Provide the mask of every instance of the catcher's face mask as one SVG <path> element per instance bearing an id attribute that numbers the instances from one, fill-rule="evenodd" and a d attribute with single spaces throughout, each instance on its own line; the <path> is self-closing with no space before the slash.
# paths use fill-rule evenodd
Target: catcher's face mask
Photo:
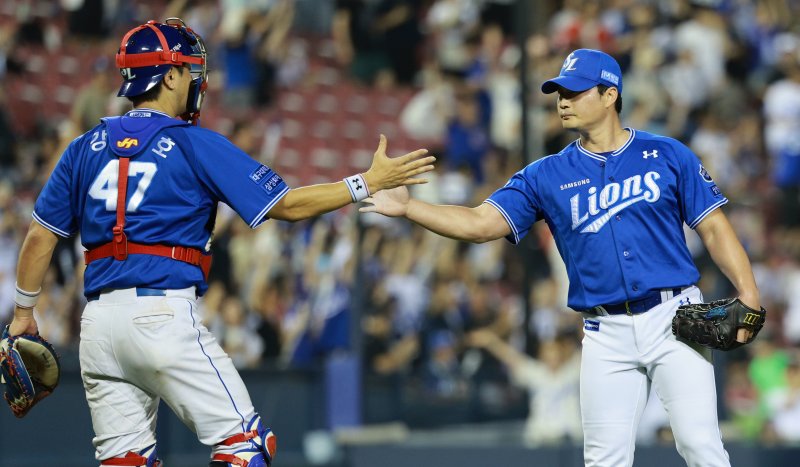
<path id="1" fill-rule="evenodd" d="M 123 96 L 133 96 L 143 93 L 155 86 L 172 66 L 183 66 L 188 67 L 192 77 L 192 82 L 187 96 L 186 113 L 181 117 L 196 124 L 207 86 L 207 52 L 202 38 L 178 18 L 168 18 L 163 24 L 152 20 L 131 30 L 123 38 L 115 61 L 125 81 L 118 95 Z"/>
<path id="2" fill-rule="evenodd" d="M 196 124 L 196 120 L 200 111 L 208 84 L 207 63 L 207 54 L 204 42 L 201 37 L 190 28 L 188 28 L 182 20 L 178 18 L 168 18 L 165 23 L 170 26 L 177 28 L 179 32 L 183 35 L 192 47 L 191 56 L 199 59 L 199 61 L 185 61 L 192 76 L 192 81 L 187 98 L 187 104 L 186 109 L 189 116 L 188 120 Z"/>

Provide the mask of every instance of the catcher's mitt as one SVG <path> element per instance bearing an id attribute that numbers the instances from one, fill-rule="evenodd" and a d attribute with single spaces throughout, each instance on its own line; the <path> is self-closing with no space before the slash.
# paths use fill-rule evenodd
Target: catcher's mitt
<path id="1" fill-rule="evenodd" d="M 60 376 L 60 366 L 58 357 L 50 343 L 38 335 L 25 334 L 8 337 L 8 326 L 6 326 L 0 341 L 0 371 L 5 388 L 4 397 L 16 417 L 21 418 L 38 402 L 52 393 L 58 384 Z"/>
<path id="2" fill-rule="evenodd" d="M 738 328 L 743 327 L 753 332 L 746 343 L 752 342 L 765 323 L 766 315 L 766 309 L 755 310 L 742 303 L 738 298 L 718 300 L 708 303 L 682 305 L 678 309 L 672 323 L 672 331 L 676 336 L 699 344 L 709 348 L 723 350 L 731 350 L 746 344 L 736 341 Z"/>

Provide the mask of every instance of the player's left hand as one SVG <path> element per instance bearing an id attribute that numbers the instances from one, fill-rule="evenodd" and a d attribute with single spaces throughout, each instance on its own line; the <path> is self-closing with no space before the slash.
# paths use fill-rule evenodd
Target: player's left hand
<path id="1" fill-rule="evenodd" d="M 16 313 L 9 326 L 9 335 L 14 336 L 22 334 L 38 335 L 38 325 L 31 311 L 24 314 L 26 316 L 20 316 Z M 15 310 L 19 311 L 20 309 Z"/>
<path id="2" fill-rule="evenodd" d="M 753 332 L 749 330 L 744 328 L 739 328 L 738 327 L 736 340 L 741 343 L 747 343 L 751 337 Z"/>
<path id="3" fill-rule="evenodd" d="M 672 332 L 676 337 L 690 341 L 712 349 L 725 350 L 732 350 L 750 342 L 754 339 L 762 328 L 766 320 L 766 311 L 762 306 L 758 309 L 752 308 L 739 298 L 718 300 L 707 303 L 699 303 L 680 305 L 677 310 L 672 323 Z"/>
<path id="4" fill-rule="evenodd" d="M 434 170 L 432 163 L 436 160 L 434 156 L 423 157 L 429 152 L 425 149 L 419 149 L 398 157 L 389 158 L 386 153 L 387 141 L 385 136 L 381 134 L 379 145 L 374 155 L 371 167 L 364 175 L 370 193 L 376 193 L 381 190 L 393 188 L 399 186 L 427 183 L 426 179 L 412 178 L 418 175 Z"/>
<path id="5" fill-rule="evenodd" d="M 743 294 L 738 297 L 742 302 L 749 307 L 757 310 L 761 308 L 760 305 L 759 300 L 747 294 Z M 741 343 L 746 343 L 749 341 L 753 334 L 752 330 L 746 329 L 748 328 L 738 328 L 736 340 Z"/>
<path id="6" fill-rule="evenodd" d="M 42 399 L 50 395 L 57 386 L 60 378 L 60 366 L 57 354 L 50 343 L 41 336 L 34 334 L 10 335 L 10 326 L 4 329 L 0 338 L 0 373 L 5 384 L 4 393 L 4 398 L 16 417 L 21 418 L 37 403 Z"/>

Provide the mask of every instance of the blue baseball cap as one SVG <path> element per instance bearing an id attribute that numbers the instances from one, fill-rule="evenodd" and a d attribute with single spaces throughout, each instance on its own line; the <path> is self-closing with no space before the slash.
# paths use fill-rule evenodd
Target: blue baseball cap
<path id="1" fill-rule="evenodd" d="M 622 94 L 622 76 L 620 66 L 614 58 L 602 51 L 590 49 L 579 49 L 572 52 L 565 60 L 558 77 L 545 81 L 541 87 L 542 93 L 549 94 L 555 92 L 561 87 L 576 92 L 584 91 L 598 85 L 603 85 L 617 88 L 619 93 Z"/>

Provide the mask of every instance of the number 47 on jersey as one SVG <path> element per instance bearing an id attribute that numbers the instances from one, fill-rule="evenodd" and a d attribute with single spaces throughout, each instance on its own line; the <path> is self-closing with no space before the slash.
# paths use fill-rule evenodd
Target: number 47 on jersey
<path id="1" fill-rule="evenodd" d="M 104 201 L 106 210 L 115 212 L 118 194 L 118 184 L 119 162 L 118 158 L 108 162 L 108 164 L 104 167 L 90 187 L 88 195 L 97 200 Z M 155 163 L 151 162 L 146 162 L 130 161 L 128 177 L 134 177 L 141 175 L 135 192 L 127 204 L 126 212 L 135 212 L 143 200 L 144 195 L 157 171 L 157 167 Z"/>

